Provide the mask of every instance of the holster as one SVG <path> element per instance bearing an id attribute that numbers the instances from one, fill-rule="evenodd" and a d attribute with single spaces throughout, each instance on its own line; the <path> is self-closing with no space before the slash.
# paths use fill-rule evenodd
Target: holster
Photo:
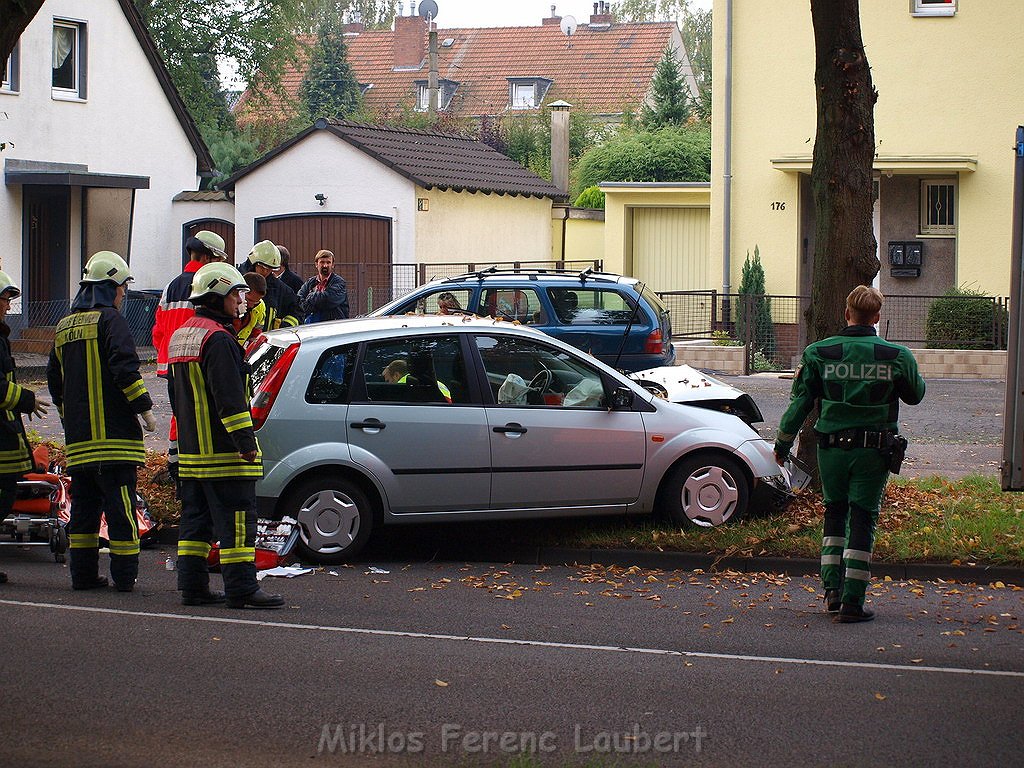
<path id="1" fill-rule="evenodd" d="M 881 450 L 882 454 L 886 459 L 888 468 L 891 473 L 898 474 L 900 473 L 901 466 L 905 458 L 908 442 L 906 438 L 899 434 L 889 434 L 885 447 Z"/>

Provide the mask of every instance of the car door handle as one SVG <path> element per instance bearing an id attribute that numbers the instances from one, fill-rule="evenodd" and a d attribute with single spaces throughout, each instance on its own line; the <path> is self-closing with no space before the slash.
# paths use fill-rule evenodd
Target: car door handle
<path id="1" fill-rule="evenodd" d="M 382 430 L 386 428 L 386 424 L 376 419 L 372 418 L 365 421 L 350 423 L 350 427 L 354 429 L 369 429 Z"/>
<path id="2" fill-rule="evenodd" d="M 502 434 L 513 433 L 525 434 L 528 430 L 520 424 L 512 422 L 504 426 L 497 426 L 492 428 L 494 432 Z"/>

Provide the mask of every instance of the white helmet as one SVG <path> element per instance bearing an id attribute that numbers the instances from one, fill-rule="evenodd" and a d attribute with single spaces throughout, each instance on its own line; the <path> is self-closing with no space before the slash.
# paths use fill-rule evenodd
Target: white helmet
<path id="1" fill-rule="evenodd" d="M 262 265 L 272 270 L 277 269 L 281 264 L 281 256 L 280 252 L 275 244 L 268 240 L 264 240 L 254 245 L 248 255 L 250 262 L 254 265 Z"/>
<path id="2" fill-rule="evenodd" d="M 7 273 L 0 271 L 0 299 L 5 298 L 11 300 L 16 298 L 21 295 L 21 290 L 13 281 Z"/>
<path id="3" fill-rule="evenodd" d="M 227 260 L 228 256 L 225 250 L 225 241 L 221 236 L 213 232 L 206 230 L 202 230 L 197 232 L 186 244 L 186 249 L 190 251 L 207 251 L 212 258 L 223 260 Z"/>
<path id="4" fill-rule="evenodd" d="M 235 288 L 247 291 L 248 287 L 239 271 L 231 265 L 221 262 L 213 262 L 205 265 L 195 272 L 192 283 L 192 290 L 189 300 L 194 302 L 203 297 L 210 295 L 226 296 Z"/>
<path id="5" fill-rule="evenodd" d="M 86 284 L 110 281 L 120 286 L 133 280 L 130 274 L 128 265 L 121 256 L 111 251 L 99 251 L 91 256 L 85 266 L 81 283 Z"/>

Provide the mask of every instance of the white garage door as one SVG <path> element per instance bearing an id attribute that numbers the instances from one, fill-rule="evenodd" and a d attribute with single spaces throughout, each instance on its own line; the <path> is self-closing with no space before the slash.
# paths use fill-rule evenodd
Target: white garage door
<path id="1" fill-rule="evenodd" d="M 685 208 L 633 208 L 633 275 L 657 291 L 706 290 L 713 288 L 709 281 L 710 237 L 710 209 L 705 207 Z"/>

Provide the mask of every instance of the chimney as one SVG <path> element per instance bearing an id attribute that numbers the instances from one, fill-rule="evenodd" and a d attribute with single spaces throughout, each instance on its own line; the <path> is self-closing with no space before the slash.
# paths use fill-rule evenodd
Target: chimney
<path id="1" fill-rule="evenodd" d="M 557 15 L 556 10 L 556 5 L 552 4 L 550 7 L 551 11 L 551 16 L 547 18 L 542 19 L 542 25 L 547 26 L 552 25 L 556 26 L 560 25 L 562 16 Z"/>
<path id="2" fill-rule="evenodd" d="M 569 158 L 569 112 L 571 105 L 563 100 L 559 100 L 550 104 L 551 116 L 551 165 L 552 183 L 563 193 L 568 192 L 569 172 L 568 166 Z"/>
<path id="3" fill-rule="evenodd" d="M 610 26 L 613 22 L 613 17 L 610 6 L 607 2 L 602 1 L 593 3 L 594 14 L 590 17 L 590 25 L 605 25 Z"/>
<path id="4" fill-rule="evenodd" d="M 396 16 L 394 20 L 393 57 L 393 65 L 394 69 L 407 68 L 417 68 L 421 66 L 426 53 L 427 20 L 423 17 L 417 15 L 413 16 Z"/>

